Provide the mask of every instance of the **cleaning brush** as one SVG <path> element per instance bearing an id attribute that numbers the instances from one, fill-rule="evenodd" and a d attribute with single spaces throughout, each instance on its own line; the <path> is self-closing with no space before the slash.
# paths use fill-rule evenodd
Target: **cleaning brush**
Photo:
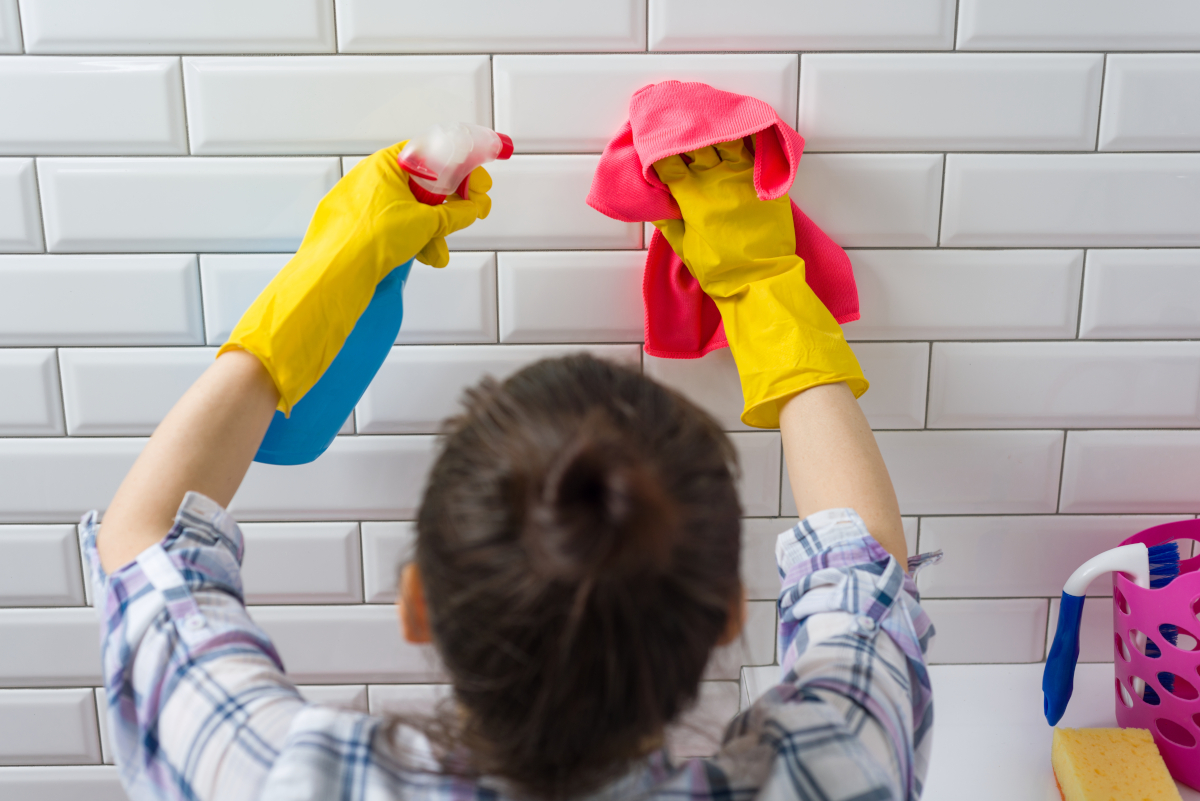
<path id="1" fill-rule="evenodd" d="M 1070 576 L 1063 589 L 1057 628 L 1043 674 L 1044 712 L 1049 725 L 1055 725 L 1063 716 L 1073 691 L 1073 679 L 1079 652 L 1079 634 L 1085 594 L 1088 586 L 1101 573 L 1122 572 L 1140 587 L 1151 589 L 1163 588 L 1180 573 L 1180 557 L 1177 543 L 1170 542 L 1152 547 L 1137 543 L 1118 547 L 1101 553 L 1084 563 Z M 1154 642 L 1147 643 L 1144 634 L 1138 634 L 1135 645 L 1149 656 Z M 1135 691 L 1148 701 L 1153 689 L 1138 680 Z M 1178 633 L 1163 631 L 1164 635 L 1173 643 Z"/>

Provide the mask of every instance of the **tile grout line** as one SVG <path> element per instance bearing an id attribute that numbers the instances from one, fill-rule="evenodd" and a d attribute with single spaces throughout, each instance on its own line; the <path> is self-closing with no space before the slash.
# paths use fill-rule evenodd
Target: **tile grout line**
<path id="1" fill-rule="evenodd" d="M 70 437 L 70 432 L 67 420 L 67 406 L 65 388 L 65 377 L 62 367 L 62 362 L 60 356 L 60 347 L 55 347 L 54 351 L 55 367 L 58 378 L 58 391 L 59 395 L 63 437 Z"/>
<path id="2" fill-rule="evenodd" d="M 1096 134 L 1093 152 L 1099 152 L 1099 143 L 1104 107 L 1104 92 L 1107 74 L 1107 64 L 1108 54 L 1107 52 L 1102 55 L 1102 66 L 1100 86 L 1096 120 Z"/>
<path id="3" fill-rule="evenodd" d="M 925 412 L 921 430 L 930 430 L 930 414 L 932 379 L 932 358 L 935 341 L 930 341 L 926 343 L 928 347 L 927 364 L 927 376 L 925 402 Z"/>
<path id="4" fill-rule="evenodd" d="M 184 130 L 185 156 L 193 156 L 192 138 L 190 127 L 190 122 L 187 107 L 188 94 L 187 89 L 187 84 L 184 73 L 185 68 L 183 56 L 178 56 L 181 96 L 181 100 Z"/>
<path id="5" fill-rule="evenodd" d="M 1082 321 L 1082 313 L 1088 277 L 1088 273 L 1089 249 L 1084 249 L 1083 254 L 1083 264 L 1081 265 L 1079 298 L 1077 308 L 1077 312 L 1076 329 L 1074 341 L 1081 341 Z M 1131 340 L 1133 341 L 1146 342 L 1151 340 Z M 1088 341 L 1104 341 L 1102 340 L 1093 340 L 1089 339 Z"/>
<path id="6" fill-rule="evenodd" d="M 956 0 L 951 32 L 951 52 L 964 52 L 959 50 L 959 36 L 960 14 L 961 4 L 962 0 Z"/>
<path id="7" fill-rule="evenodd" d="M 35 198 L 38 215 L 38 220 L 43 240 L 42 247 L 40 253 L 24 254 L 12 254 L 29 256 L 42 255 L 50 255 L 49 245 L 50 241 L 48 235 L 46 221 L 46 211 L 41 188 L 40 157 L 31 157 L 31 164 L 33 171 Z"/>

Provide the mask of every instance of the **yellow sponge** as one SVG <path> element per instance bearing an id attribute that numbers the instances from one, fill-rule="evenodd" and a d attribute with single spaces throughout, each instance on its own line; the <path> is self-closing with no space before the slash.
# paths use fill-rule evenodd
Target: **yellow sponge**
<path id="1" fill-rule="evenodd" d="M 1072 729 L 1056 728 L 1053 735 L 1052 764 L 1062 801 L 1182 801 L 1179 793 L 1148 730 L 1112 728 Z"/>

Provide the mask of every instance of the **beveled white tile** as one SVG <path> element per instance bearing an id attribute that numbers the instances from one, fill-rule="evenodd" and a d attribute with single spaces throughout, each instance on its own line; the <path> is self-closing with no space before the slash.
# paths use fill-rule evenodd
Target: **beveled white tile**
<path id="1" fill-rule="evenodd" d="M 101 763 L 101 755 L 97 724 L 95 700 L 91 688 L 78 689 L 0 690 L 0 765 L 52 765 Z"/>
<path id="2" fill-rule="evenodd" d="M 1200 338 L 1200 306 L 1190 300 L 1200 294 L 1200 250 L 1169 249 L 1165 250 L 1092 250 L 1088 252 L 1079 331 L 1080 338 L 1111 339 L 1185 339 Z"/>
<path id="3" fill-rule="evenodd" d="M 53 349 L 22 349 L 0 350 L 0 436 L 36 436 L 59 435 L 65 433 L 62 418 L 62 408 L 57 361 Z"/>
<path id="4" fill-rule="evenodd" d="M 781 675 L 781 670 L 779 666 L 762 666 L 758 667 L 743 667 L 740 680 L 741 690 L 741 711 L 747 709 L 768 691 L 780 683 Z"/>
<path id="5" fill-rule="evenodd" d="M 56 252 L 291 251 L 298 246 L 317 203 L 341 176 L 338 158 L 291 158 L 178 158 L 108 159 L 104 158 L 40 159 L 38 167 L 49 249 Z"/>
<path id="6" fill-rule="evenodd" d="M 644 337 L 644 317 L 642 297 L 642 277 L 645 259 L 641 251 L 615 252 L 503 253 L 498 255 L 499 329 L 501 342 L 641 342 Z"/>
<path id="7" fill-rule="evenodd" d="M 23 49 L 17 0 L 0 0 L 0 53 L 20 53 Z"/>
<path id="8" fill-rule="evenodd" d="M 362 568 L 358 524 L 332 522 L 328 523 L 248 523 L 241 526 L 245 544 L 242 573 L 246 604 L 342 604 L 362 602 Z"/>
<path id="9" fill-rule="evenodd" d="M 275 275 L 291 258 L 293 254 L 201 254 L 199 258 L 200 281 L 202 288 L 204 323 L 207 344 L 216 346 L 225 343 L 241 316 Z"/>
<path id="10" fill-rule="evenodd" d="M 89 801 L 128 801 L 128 797 L 121 785 L 117 768 L 109 765 L 79 766 L 60 766 L 10 767 L 0 768 L 0 795 L 22 801 L 69 801 L 85 798 Z"/>
<path id="11" fill-rule="evenodd" d="M 203 345 L 203 327 L 195 255 L 176 255 L 0 256 L 0 345 L 26 346 L 81 345 Z"/>
<path id="12" fill-rule="evenodd" d="M 910 54 L 804 54 L 800 82 L 799 132 L 805 137 L 806 151 L 1067 150 L 1092 150 L 1095 146 L 1103 64 L 1100 54 Z"/>
<path id="13" fill-rule="evenodd" d="M 585 347 L 570 345 L 436 346 L 396 346 L 387 358 L 356 408 L 357 432 L 365 434 L 404 433 L 438 433 L 445 418 L 460 411 L 459 401 L 464 390 L 477 384 L 486 374 L 501 380 L 538 360 L 563 356 L 583 351 L 636 368 L 639 362 L 639 348 L 635 345 L 597 345 Z"/>
<path id="14" fill-rule="evenodd" d="M 186 7 L 166 5 L 150 0 L 26 0 L 22 9 L 22 21 L 28 53 L 249 53 L 335 52 L 332 0 L 211 0 L 201 15 Z"/>
<path id="15" fill-rule="evenodd" d="M 106 765 L 115 765 L 115 756 L 111 742 L 107 718 L 107 697 L 106 690 L 101 687 L 94 688 L 102 761 Z"/>
<path id="16" fill-rule="evenodd" d="M 144 446 L 146 439 L 104 438 L 16 438 L 0 440 L 0 523 L 75 523 L 89 510 L 106 508 L 123 478 Z"/>
<path id="17" fill-rule="evenodd" d="M 172 57 L 134 58 L 54 57 L 0 57 L 0 105 L 6 112 L 0 119 L 0 153 L 26 155 L 162 155 L 187 153 L 183 92 L 179 59 Z"/>
<path id="18" fill-rule="evenodd" d="M 666 744 L 672 756 L 677 758 L 710 757 L 719 749 L 726 726 L 739 711 L 740 699 L 740 685 L 734 681 L 706 681 L 701 683 L 697 700 L 692 708 L 684 712 L 676 722 L 670 725 L 665 733 Z"/>
<path id="19" fill-rule="evenodd" d="M 737 453 L 740 471 L 738 486 L 743 515 L 754 517 L 773 517 L 779 515 L 779 508 L 782 447 L 780 435 L 773 431 L 747 431 L 732 433 L 729 437 Z"/>
<path id="20" fill-rule="evenodd" d="M 1200 244 L 1200 215 L 1195 214 L 1197 190 L 1200 180 L 1200 154 L 1118 154 L 1060 155 L 949 154 L 946 158 L 945 199 L 940 241 L 943 246 L 1000 247 L 1054 247 L 1103 246 L 1120 247 L 1184 246 Z"/>
<path id="21" fill-rule="evenodd" d="M 741 541 L 741 577 L 743 588 L 749 600 L 776 600 L 782 587 L 775 556 L 775 545 L 779 535 L 794 525 L 793 518 L 767 518 L 746 518 L 742 520 Z"/>
<path id="22" fill-rule="evenodd" d="M 976 339 L 1057 339 L 1074 338 L 1084 257 L 1083 250 L 850 250 L 859 295 L 862 318 L 843 327 L 849 340 Z"/>
<path id="23" fill-rule="evenodd" d="M 215 359 L 215 348 L 101 348 L 61 349 L 59 353 L 68 434 L 81 436 L 134 436 L 151 434 L 166 414 Z"/>
<path id="24" fill-rule="evenodd" d="M 0 686 L 16 688 L 91 686 L 102 684 L 99 640 L 100 618 L 92 608 L 56 609 L 0 609 L 0 638 L 6 645 L 0 652 Z"/>
<path id="25" fill-rule="evenodd" d="M 1010 342 L 1006 343 L 933 343 L 928 425 L 932 428 L 1151 428 L 1200 427 L 1200 342 Z"/>
<path id="26" fill-rule="evenodd" d="M 936 633 L 926 655 L 927 664 L 958 664 L 1039 662 L 1044 658 L 1048 608 L 1048 599 L 937 600 L 922 601 L 922 606 L 933 621 Z"/>
<path id="27" fill-rule="evenodd" d="M 776 604 L 772 601 L 751 601 L 746 604 L 746 618 L 741 636 L 728 645 L 718 646 L 712 653 L 704 675 L 704 680 L 738 680 L 742 667 L 746 665 L 762 665 L 774 663 L 777 628 Z"/>
<path id="28" fill-rule="evenodd" d="M 836 242 L 845 247 L 934 246 L 937 242 L 942 179 L 943 157 L 939 154 L 811 154 L 802 159 L 790 195 L 805 214 Z"/>
<path id="29" fill-rule="evenodd" d="M 368 688 L 370 714 L 386 717 L 390 715 L 419 718 L 432 716 L 438 711 L 442 703 L 452 698 L 452 688 L 450 684 L 372 684 Z"/>
<path id="30" fill-rule="evenodd" d="M 1200 30 L 1200 8 L 1185 0 L 1161 0 L 1157 2 L 1132 4 L 1116 0 L 1069 0 L 1047 4 L 1036 0 L 963 0 L 959 5 L 957 48 L 967 50 L 1150 50 L 1193 49 Z"/>
<path id="31" fill-rule="evenodd" d="M 1099 151 L 1200 150 L 1200 54 L 1126 54 L 1107 57 L 1103 109 L 1100 122 Z"/>
<path id="32" fill-rule="evenodd" d="M 569 10 L 556 0 L 524 0 L 518 8 L 479 0 L 467 0 L 451 6 L 435 3 L 402 7 L 386 0 L 337 0 L 338 46 L 339 52 L 439 52 L 624 51 L 645 49 L 645 0 L 598 0 L 570 6 Z"/>
<path id="33" fill-rule="evenodd" d="M 33 159 L 0 158 L 0 252 L 18 253 L 39 252 L 43 250 L 42 228 Z"/>
<path id="34" fill-rule="evenodd" d="M 851 5 L 810 0 L 752 0 L 739 4 L 736 15 L 729 13 L 729 7 L 715 0 L 649 0 L 649 45 L 652 50 L 910 50 L 948 50 L 953 48 L 955 4 L 952 0 L 921 0 L 900 6 L 879 0 L 869 0 Z"/>
<path id="35" fill-rule="evenodd" d="M 70 525 L 51 526 L 0 526 L 0 607 L 82 606 L 85 602 L 82 570 L 76 528 Z"/>
<path id="36" fill-rule="evenodd" d="M 183 59 L 191 152 L 202 155 L 370 153 L 419 134 L 437 122 L 462 121 L 491 127 L 491 91 L 488 56 L 340 56 L 333 58 L 322 56 L 270 57 L 195 57 Z"/>
<path id="37" fill-rule="evenodd" d="M 365 602 L 395 604 L 397 597 L 397 578 L 400 565 L 412 558 L 416 540 L 415 522 L 365 522 L 361 525 Z"/>
<path id="38" fill-rule="evenodd" d="M 367 686 L 361 685 L 332 685 L 328 686 L 314 685 L 304 685 L 296 687 L 307 702 L 363 712 L 368 712 L 368 705 Z"/>
<path id="39" fill-rule="evenodd" d="M 1079 634 L 1079 663 L 1100 662 L 1113 662 L 1115 655 L 1115 640 L 1113 614 L 1113 600 L 1105 597 L 1088 597 L 1084 602 Z M 1048 630 L 1045 650 L 1048 654 L 1056 632 L 1062 596 L 1050 598 Z"/>
<path id="40" fill-rule="evenodd" d="M 923 427 L 926 401 L 929 349 L 927 343 L 899 342 L 857 343 L 852 348 L 870 384 L 870 388 L 858 401 L 872 429 L 917 429 Z"/>
<path id="41" fill-rule="evenodd" d="M 228 509 L 238 520 L 253 521 L 304 520 L 379 520 L 412 519 L 419 501 L 426 473 L 434 457 L 435 437 L 429 436 L 380 437 L 338 437 L 327 451 L 315 461 L 306 465 L 284 466 L 254 463 Z"/>
<path id="42" fill-rule="evenodd" d="M 396 340 L 396 344 L 475 343 L 497 342 L 497 273 L 496 254 L 484 252 L 452 252 L 447 267 L 436 269 L 415 261 L 406 284 L 403 322 Z"/>
<path id="43" fill-rule="evenodd" d="M 696 359 L 669 359 L 643 354 L 643 367 L 645 375 L 680 393 L 716 419 L 723 429 L 729 431 L 750 431 L 755 430 L 739 421 L 744 402 L 738 371 L 731 352 L 728 348 L 720 348 Z"/>
<path id="44" fill-rule="evenodd" d="M 495 183 L 489 193 L 493 203 L 489 217 L 447 237 L 447 243 L 453 249 L 472 250 L 639 249 L 642 245 L 642 224 L 615 221 L 585 204 L 599 155 L 517 155 L 506 161 L 497 161 L 486 166 Z"/>
<path id="45" fill-rule="evenodd" d="M 1174 517 L 1051 515 L 1015 516 L 926 517 L 921 519 L 921 551 L 945 550 L 946 556 L 942 563 L 919 574 L 918 584 L 923 598 L 1007 597 L 1058 597 L 1071 574 L 1088 558 L 1120 544 L 1122 540 L 1152 526 L 1184 518 Z M 1089 595 L 1111 595 L 1111 578 L 1106 574 L 1090 584 Z"/>
<path id="46" fill-rule="evenodd" d="M 1018 514 L 1053 513 L 1056 509 L 1063 438 L 1062 431 L 884 431 L 876 436 L 897 493 L 901 511 L 905 514 Z"/>
<path id="47" fill-rule="evenodd" d="M 787 123 L 795 125 L 798 60 L 794 54 L 710 54 L 666 55 L 640 54 L 636 55 L 527 55 L 497 56 L 494 60 L 496 108 L 496 129 L 512 136 L 517 152 L 601 152 L 627 119 L 631 94 L 642 87 L 665 80 L 698 81 L 722 90 L 752 96 L 770 104 Z"/>
<path id="48" fill-rule="evenodd" d="M 381 605 L 350 605 L 346 606 L 266 606 L 248 607 L 251 616 L 268 634 L 282 658 L 290 679 L 298 683 L 329 684 L 384 682 L 401 682 L 408 683 L 444 681 L 445 676 L 433 647 L 412 645 L 403 640 L 395 608 Z"/>
<path id="49" fill-rule="evenodd" d="M 1193 479 L 1200 473 L 1200 431 L 1071 431 L 1067 436 L 1059 512 L 1066 513 L 1194 513 L 1200 508 L 1200 484 Z"/>

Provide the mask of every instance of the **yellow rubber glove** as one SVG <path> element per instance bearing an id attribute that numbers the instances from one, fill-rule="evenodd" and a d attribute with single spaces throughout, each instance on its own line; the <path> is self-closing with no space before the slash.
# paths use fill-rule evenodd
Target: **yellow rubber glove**
<path id="1" fill-rule="evenodd" d="M 778 427 L 778 403 L 812 386 L 845 381 L 858 398 L 869 386 L 835 319 L 806 283 L 803 260 L 795 254 L 795 233 L 789 198 L 760 201 L 753 186 L 754 158 L 741 139 L 686 153 L 690 163 L 676 154 L 652 165 L 679 205 L 683 219 L 654 222 L 718 308 L 741 379 L 745 406 L 741 419 L 747 425 L 762 428 Z"/>
<path id="2" fill-rule="evenodd" d="M 415 257 L 430 266 L 444 267 L 450 259 L 444 237 L 489 214 L 491 178 L 481 167 L 471 173 L 468 201 L 453 195 L 442 205 L 430 206 L 417 202 L 408 186 L 408 176 L 395 161 L 405 141 L 366 157 L 341 179 L 320 202 L 297 252 L 273 279 L 244 314 L 217 355 L 238 347 L 260 358 L 281 394 L 278 408 L 286 414 L 312 388 L 332 362 L 372 298 L 377 284 L 395 268 Z"/>

